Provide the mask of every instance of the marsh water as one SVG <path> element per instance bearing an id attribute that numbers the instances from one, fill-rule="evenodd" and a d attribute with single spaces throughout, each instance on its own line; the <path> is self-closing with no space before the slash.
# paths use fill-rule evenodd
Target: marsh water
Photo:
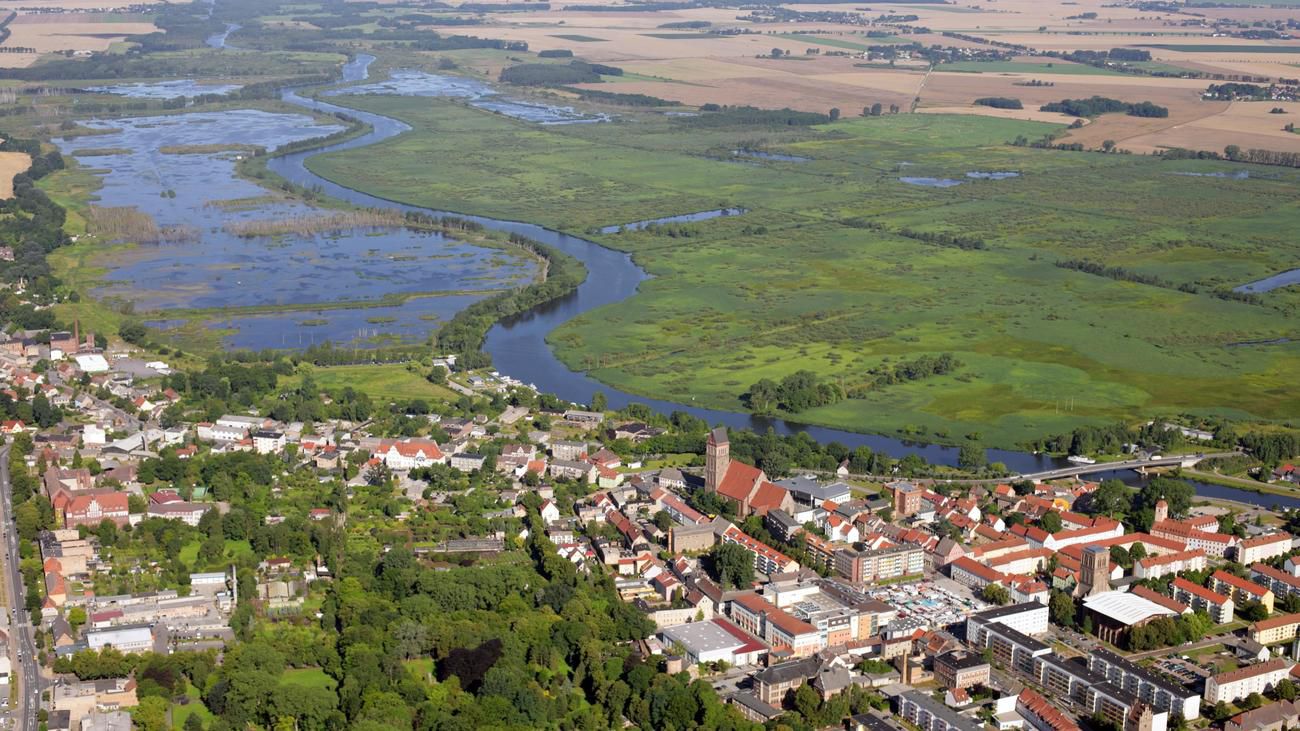
<path id="1" fill-rule="evenodd" d="M 323 214 L 312 206 L 271 196 L 266 189 L 235 176 L 236 152 L 183 152 L 187 146 L 254 142 L 269 149 L 343 130 L 342 124 L 318 124 L 309 115 L 233 110 L 90 122 L 83 124 L 102 133 L 93 137 L 96 146 L 113 152 L 80 160 L 100 175 L 99 208 L 136 208 L 173 233 L 158 244 L 138 245 L 114 252 L 112 263 L 94 297 L 141 311 L 213 310 L 207 325 L 229 331 L 227 346 L 252 349 L 290 347 L 325 341 L 358 344 L 392 340 L 415 342 L 425 337 L 436 319 L 445 319 L 488 292 L 518 285 L 534 276 L 535 263 L 513 251 L 474 246 L 429 232 L 393 227 L 257 236 L 239 235 L 247 225 Z M 388 306 L 299 312 L 303 305 L 353 301 L 371 305 L 395 294 L 448 294 L 421 297 Z M 56 141 L 64 153 L 74 156 L 83 138 Z M 293 305 L 295 312 L 277 314 L 249 309 Z M 163 316 L 155 323 L 165 328 L 177 324 Z"/>
<path id="2" fill-rule="evenodd" d="M 653 225 L 662 224 L 698 222 L 716 218 L 739 215 L 745 213 L 747 209 L 739 208 L 724 208 L 685 214 L 675 215 L 623 224 L 605 226 L 600 229 L 601 234 L 615 234 L 625 231 L 640 230 Z"/>
<path id="3" fill-rule="evenodd" d="M 1300 285 L 1300 268 L 1279 273 L 1275 275 L 1233 288 L 1233 292 L 1254 293 L 1263 293 L 1287 286 Z"/>
<path id="4" fill-rule="evenodd" d="M 85 91 L 96 93 L 111 94 L 133 98 L 150 99 L 161 99 L 190 98 L 205 95 L 227 95 L 242 88 L 240 84 L 219 84 L 199 83 L 191 79 L 156 82 L 126 83 L 107 86 L 86 87 Z"/>
<path id="5" fill-rule="evenodd" d="M 386 95 L 455 98 L 466 100 L 472 106 L 524 121 L 544 125 L 595 123 L 610 121 L 610 117 L 602 113 L 586 114 L 568 106 L 542 104 L 503 97 L 490 85 L 474 79 L 405 69 L 391 71 L 388 79 L 369 84 L 348 87 L 325 92 L 324 96 L 353 95 Z"/>

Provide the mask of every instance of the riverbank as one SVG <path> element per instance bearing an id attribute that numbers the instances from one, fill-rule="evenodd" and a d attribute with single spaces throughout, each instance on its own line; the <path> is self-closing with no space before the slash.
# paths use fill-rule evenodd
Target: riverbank
<path id="1" fill-rule="evenodd" d="M 1184 468 L 1179 471 L 1179 475 L 1189 477 L 1202 482 L 1230 487 L 1257 493 L 1263 495 L 1277 495 L 1300 498 L 1300 488 L 1291 488 L 1240 478 L 1192 469 Z"/>

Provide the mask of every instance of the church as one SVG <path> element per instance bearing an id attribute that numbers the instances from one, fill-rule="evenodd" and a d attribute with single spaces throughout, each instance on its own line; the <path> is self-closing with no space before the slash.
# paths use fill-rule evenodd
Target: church
<path id="1" fill-rule="evenodd" d="M 761 469 L 731 459 L 729 452 L 729 439 L 725 428 L 720 427 L 711 431 L 706 441 L 706 465 L 705 482 L 706 489 L 726 499 L 735 506 L 738 517 L 743 518 L 753 514 L 766 515 L 770 510 L 777 509 L 793 512 L 794 506 L 792 497 L 787 490 L 773 483 Z"/>

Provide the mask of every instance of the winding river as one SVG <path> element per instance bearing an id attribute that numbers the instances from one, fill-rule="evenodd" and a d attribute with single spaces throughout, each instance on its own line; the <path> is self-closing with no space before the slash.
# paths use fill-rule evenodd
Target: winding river
<path id="1" fill-rule="evenodd" d="M 620 408 L 637 401 L 660 412 L 685 411 L 714 424 L 762 432 L 772 427 L 779 435 L 805 432 L 820 443 L 838 442 L 849 447 L 864 446 L 896 457 L 915 452 L 933 464 L 956 465 L 959 450 L 955 447 L 910 442 L 884 436 L 859 433 L 643 397 L 619 391 L 564 366 L 545 343 L 548 333 L 581 313 L 632 297 L 648 275 L 628 255 L 584 239 L 531 224 L 418 207 L 370 195 L 316 175 L 305 166 L 308 159 L 316 155 L 373 145 L 411 130 L 407 124 L 391 118 L 304 97 L 295 89 L 284 90 L 283 101 L 325 114 L 344 114 L 371 125 L 371 132 L 337 144 L 272 158 L 269 169 L 291 181 L 363 207 L 384 207 L 465 218 L 496 230 L 518 233 L 554 247 L 584 262 L 589 276 L 573 293 L 497 324 L 488 333 L 484 347 L 499 372 L 576 403 L 589 403 L 594 392 L 603 391 L 611 408 Z M 1031 473 L 1068 465 L 1063 459 L 1016 451 L 993 449 L 986 451 L 989 462 L 1001 462 L 1014 472 Z M 1260 494 L 1194 481 L 1198 494 L 1246 503 L 1300 507 L 1300 499 Z M 343 82 L 364 81 L 374 57 L 362 53 L 343 67 Z M 1126 481 L 1135 477 L 1126 472 Z"/>

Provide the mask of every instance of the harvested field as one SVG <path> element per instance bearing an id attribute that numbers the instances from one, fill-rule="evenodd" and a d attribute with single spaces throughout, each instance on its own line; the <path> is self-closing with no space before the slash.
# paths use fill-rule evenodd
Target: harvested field
<path id="1" fill-rule="evenodd" d="M 35 53 L 0 53 L 0 67 L 25 67 L 36 61 L 43 54 L 59 52 L 105 52 L 115 43 L 124 40 L 127 35 L 145 34 L 157 31 L 152 22 L 109 22 L 110 15 L 97 13 L 67 13 L 63 14 L 21 14 L 8 26 L 12 33 L 3 45 L 10 47 L 32 48 Z"/>
<path id="2" fill-rule="evenodd" d="M 0 152 L 0 199 L 7 199 L 13 197 L 13 177 L 29 168 L 31 161 L 27 154 L 19 152 Z"/>

